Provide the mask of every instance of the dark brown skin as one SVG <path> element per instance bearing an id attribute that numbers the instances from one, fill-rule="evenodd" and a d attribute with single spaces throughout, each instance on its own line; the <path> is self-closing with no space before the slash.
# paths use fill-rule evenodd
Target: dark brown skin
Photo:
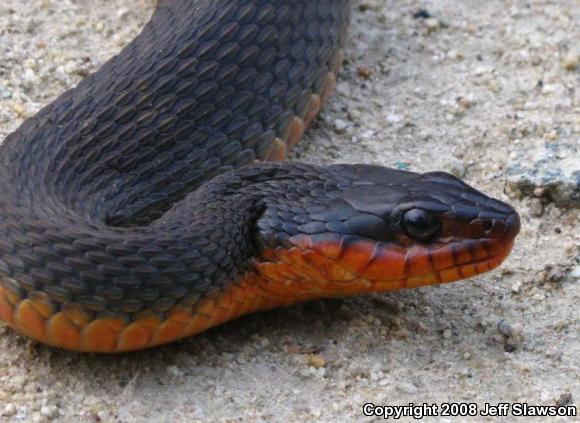
<path id="1" fill-rule="evenodd" d="M 488 197 L 446 173 L 418 174 L 365 165 L 316 166 L 299 163 L 260 163 L 256 161 L 283 160 L 330 95 L 341 62 L 350 10 L 349 0 L 243 0 L 193 1 L 163 0 L 141 34 L 114 59 L 30 119 L 4 141 L 0 155 L 0 317 L 19 332 L 50 345 L 81 351 L 116 352 L 150 347 L 189 336 L 246 313 L 311 299 L 415 287 L 470 277 L 498 266 L 508 256 L 519 227 L 519 216 L 510 206 Z"/>

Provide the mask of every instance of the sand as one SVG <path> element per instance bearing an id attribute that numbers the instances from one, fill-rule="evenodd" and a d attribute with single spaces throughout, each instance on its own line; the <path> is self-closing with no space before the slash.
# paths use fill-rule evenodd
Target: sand
<path id="1" fill-rule="evenodd" d="M 580 17 L 577 0 L 546 1 L 361 0 L 353 6 L 352 36 L 346 51 L 347 60 L 332 99 L 301 144 L 294 158 L 312 162 L 372 163 L 418 171 L 447 170 L 487 193 L 512 203 L 521 214 L 523 227 L 513 254 L 500 269 L 473 279 L 445 286 L 307 304 L 246 317 L 182 342 L 143 352 L 113 356 L 70 353 L 39 345 L 0 325 L 0 421 L 172 422 L 177 421 L 373 421 L 362 414 L 364 402 L 386 405 L 416 403 L 472 402 L 483 408 L 485 403 L 520 402 L 537 405 L 576 404 L 580 401 L 580 317 L 579 212 L 553 204 L 538 185 L 529 195 L 507 188 L 508 171 L 534 142 L 577 144 L 580 132 L 580 72 L 576 61 L 580 46 Z M 152 0 L 3 0 L 0 5 L 0 140 L 64 89 L 72 87 L 135 36 L 152 13 Z M 507 421 L 479 416 L 468 421 Z M 440 417 L 429 421 L 459 421 L 463 418 Z M 578 417 L 550 419 L 554 421 L 580 421 Z"/>

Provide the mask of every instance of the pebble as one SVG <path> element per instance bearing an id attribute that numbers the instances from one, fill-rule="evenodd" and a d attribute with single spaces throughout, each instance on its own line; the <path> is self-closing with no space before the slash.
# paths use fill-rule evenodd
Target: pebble
<path id="1" fill-rule="evenodd" d="M 519 293 L 521 289 L 522 283 L 522 282 L 518 280 L 519 281 L 514 282 L 511 286 L 511 291 L 514 293 Z"/>
<path id="2" fill-rule="evenodd" d="M 336 119 L 334 122 L 334 126 L 337 132 L 339 133 L 343 133 L 348 126 L 348 122 L 345 121 L 341 119 Z"/>
<path id="3" fill-rule="evenodd" d="M 506 169 L 507 189 L 512 195 L 540 197 L 549 201 L 558 207 L 573 208 L 580 208 L 580 174 L 579 169 L 580 157 L 576 140 L 571 137 L 564 140 L 548 141 L 535 137 L 524 142 L 512 144 Z M 539 206 L 535 205 L 535 211 L 539 213 Z"/>
<path id="4" fill-rule="evenodd" d="M 364 79 L 368 79 L 372 76 L 373 72 L 372 69 L 366 66 L 358 66 L 357 69 L 357 75 Z"/>
<path id="5" fill-rule="evenodd" d="M 326 359 L 323 357 L 319 355 L 310 355 L 308 360 L 308 364 L 313 367 L 317 369 L 324 367 L 326 364 Z"/>
<path id="6" fill-rule="evenodd" d="M 541 217 L 544 213 L 544 207 L 542 201 L 538 198 L 533 198 L 530 205 L 530 214 L 535 217 Z"/>
<path id="7" fill-rule="evenodd" d="M 562 64 L 564 68 L 565 69 L 569 71 L 573 71 L 577 69 L 580 62 L 580 55 L 574 52 L 569 52 L 563 59 Z"/>
<path id="8" fill-rule="evenodd" d="M 508 321 L 501 319 L 498 323 L 498 329 L 501 334 L 508 337 L 513 335 L 512 328 L 512 327 Z"/>
<path id="9" fill-rule="evenodd" d="M 431 33 L 437 31 L 441 26 L 440 21 L 435 18 L 431 17 L 424 20 L 425 27 L 427 28 L 428 33 Z"/>
<path id="10" fill-rule="evenodd" d="M 5 417 L 9 417 L 15 415 L 17 411 L 15 405 L 11 403 L 9 403 L 5 405 L 1 413 L 1 415 Z"/>

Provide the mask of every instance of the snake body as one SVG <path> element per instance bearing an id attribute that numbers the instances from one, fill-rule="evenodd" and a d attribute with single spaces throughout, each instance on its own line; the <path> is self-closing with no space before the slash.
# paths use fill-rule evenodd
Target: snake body
<path id="1" fill-rule="evenodd" d="M 7 137 L 0 150 L 0 318 L 20 333 L 54 346 L 80 351 L 115 352 L 146 348 L 192 335 L 246 313 L 311 299 L 401 289 L 462 279 L 497 267 L 509 253 L 519 227 L 519 219 L 512 207 L 484 195 L 455 178 L 442 172 L 419 174 L 366 165 L 319 166 L 281 161 L 298 141 L 332 91 L 341 62 L 351 7 L 349 0 L 160 0 L 150 21 L 136 39 L 75 88 L 66 92 Z"/>

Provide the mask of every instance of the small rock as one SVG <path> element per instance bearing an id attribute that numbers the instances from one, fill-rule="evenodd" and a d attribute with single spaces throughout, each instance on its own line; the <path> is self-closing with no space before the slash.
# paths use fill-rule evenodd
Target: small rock
<path id="1" fill-rule="evenodd" d="M 326 365 L 326 361 L 323 356 L 317 355 L 310 355 L 309 357 L 308 364 L 313 367 L 317 369 L 324 367 Z"/>
<path id="2" fill-rule="evenodd" d="M 580 55 L 574 52 L 569 52 L 564 58 L 562 62 L 563 68 L 569 71 L 575 71 L 578 66 L 580 62 Z"/>
<path id="3" fill-rule="evenodd" d="M 537 198 L 533 198 L 531 203 L 530 206 L 530 214 L 535 217 L 541 217 L 544 213 L 544 208 L 543 204 L 541 200 Z"/>
<path id="4" fill-rule="evenodd" d="M 9 417 L 15 415 L 17 411 L 15 406 L 11 403 L 4 405 L 4 408 L 0 414 L 5 417 Z"/>
<path id="5" fill-rule="evenodd" d="M 540 197 L 547 202 L 551 202 L 559 207 L 580 208 L 580 174 L 578 170 L 579 156 L 578 149 L 573 140 L 567 141 L 562 140 L 552 141 L 537 138 L 524 143 L 513 143 L 506 170 L 507 182 L 507 192 L 517 195 Z"/>
<path id="6" fill-rule="evenodd" d="M 543 187 L 536 187 L 535 189 L 534 187 L 533 193 L 534 197 L 541 198 L 543 198 L 544 197 L 546 193 L 546 189 Z"/>
<path id="7" fill-rule="evenodd" d="M 513 334 L 512 329 L 512 325 L 511 327 L 510 323 L 503 319 L 498 323 L 498 329 L 501 334 L 508 337 L 512 335 Z"/>
<path id="8" fill-rule="evenodd" d="M 424 20 L 428 33 L 431 33 L 437 31 L 440 27 L 441 25 L 438 19 L 431 17 Z"/>
<path id="9" fill-rule="evenodd" d="M 357 68 L 357 75 L 364 79 L 369 79 L 372 75 L 373 72 L 372 69 L 366 66 L 360 66 L 358 67 Z"/>
<path id="10" fill-rule="evenodd" d="M 458 102 L 461 107 L 465 109 L 470 109 L 475 103 L 475 101 L 472 96 L 464 96 L 466 97 L 461 97 Z"/>
<path id="11" fill-rule="evenodd" d="M 338 133 L 340 133 L 344 132 L 348 125 L 349 124 L 345 121 L 341 119 L 336 119 L 334 123 L 335 128 Z"/>

